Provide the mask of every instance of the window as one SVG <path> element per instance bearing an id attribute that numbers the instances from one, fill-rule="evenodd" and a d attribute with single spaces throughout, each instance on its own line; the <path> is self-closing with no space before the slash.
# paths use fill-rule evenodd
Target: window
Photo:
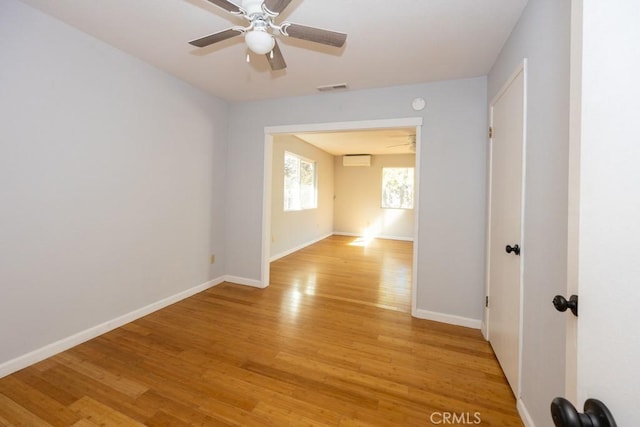
<path id="1" fill-rule="evenodd" d="M 413 209 L 414 191 L 414 168 L 382 168 L 382 208 L 403 209 Z"/>
<path id="2" fill-rule="evenodd" d="M 285 152 L 284 167 L 284 211 L 294 211 L 317 208 L 316 170 L 316 163 L 310 160 L 302 158 L 289 152 Z"/>

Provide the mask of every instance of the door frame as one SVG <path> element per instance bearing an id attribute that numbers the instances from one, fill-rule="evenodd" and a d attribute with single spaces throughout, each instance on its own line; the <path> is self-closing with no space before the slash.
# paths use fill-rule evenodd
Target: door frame
<path id="1" fill-rule="evenodd" d="M 271 219 L 273 141 L 275 136 L 281 134 L 290 134 L 295 133 L 370 130 L 406 127 L 416 127 L 416 156 L 415 167 L 413 249 L 411 293 L 411 315 L 416 317 L 417 308 L 416 303 L 419 239 L 418 240 L 419 222 L 420 166 L 421 140 L 423 117 L 411 117 L 407 118 L 321 123 L 277 126 L 264 127 L 265 136 L 263 190 L 262 235 L 261 287 L 265 288 L 269 285 L 270 275 L 270 253 Z"/>
<path id="2" fill-rule="evenodd" d="M 523 88 L 522 167 L 521 225 L 520 236 L 520 245 L 525 248 L 519 260 L 520 264 L 519 287 L 520 292 L 518 328 L 518 383 L 515 388 L 517 392 L 516 400 L 520 400 L 521 393 L 523 334 L 524 281 L 523 275 L 524 267 L 524 258 L 526 254 L 526 249 L 524 227 L 525 223 L 526 175 L 527 119 L 527 81 L 528 77 L 527 64 L 527 58 L 524 58 L 508 78 L 489 104 L 489 122 L 492 129 L 494 119 L 493 110 L 496 103 L 519 75 L 523 73 Z M 488 147 L 488 165 L 487 198 L 486 245 L 485 274 L 485 294 L 490 303 L 491 292 L 490 288 L 491 234 L 491 214 L 493 159 L 493 143 L 490 135 Z M 490 329 L 489 324 L 490 310 L 485 303 L 482 331 L 485 340 L 490 341 Z"/>
<path id="3" fill-rule="evenodd" d="M 580 168 L 582 117 L 582 46 L 583 16 L 582 1 L 572 0 L 571 5 L 570 72 L 569 138 L 568 191 L 567 279 L 567 288 L 566 295 L 579 294 L 579 262 L 580 208 Z M 578 396 L 578 371 L 577 367 L 578 353 L 578 318 L 573 316 L 566 316 L 565 374 L 565 397 L 579 407 Z"/>

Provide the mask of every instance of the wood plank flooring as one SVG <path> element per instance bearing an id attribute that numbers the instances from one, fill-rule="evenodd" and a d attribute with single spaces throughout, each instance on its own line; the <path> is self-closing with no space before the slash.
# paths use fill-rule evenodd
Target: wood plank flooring
<path id="1" fill-rule="evenodd" d="M 488 343 L 483 340 L 480 331 L 415 319 L 409 315 L 412 247 L 410 242 L 375 240 L 365 246 L 354 238 L 334 236 L 272 263 L 270 288 L 262 290 L 225 283 L 138 320 L 0 380 L 0 425 L 55 426 L 352 426 L 416 426 L 443 425 L 522 426 L 515 409 L 515 401 Z"/>

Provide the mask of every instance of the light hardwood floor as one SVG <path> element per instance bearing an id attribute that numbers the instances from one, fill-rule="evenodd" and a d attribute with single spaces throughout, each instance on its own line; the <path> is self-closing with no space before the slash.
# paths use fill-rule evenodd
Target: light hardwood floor
<path id="1" fill-rule="evenodd" d="M 198 425 L 287 426 L 406 426 L 457 425 L 522 426 L 515 409 L 515 401 L 488 343 L 484 341 L 479 331 L 410 318 L 411 243 L 376 239 L 364 247 L 353 238 L 334 236 L 272 263 L 270 288 L 262 290 L 225 283 L 166 308 L 0 380 L 0 425 L 60 426 L 131 425 L 170 426 Z"/>

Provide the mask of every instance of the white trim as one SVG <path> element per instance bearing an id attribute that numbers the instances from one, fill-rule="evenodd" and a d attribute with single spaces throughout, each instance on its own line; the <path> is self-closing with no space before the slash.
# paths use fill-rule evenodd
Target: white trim
<path id="1" fill-rule="evenodd" d="M 419 253 L 419 236 L 420 204 L 421 163 L 422 137 L 422 120 L 420 120 L 420 125 L 416 125 L 416 138 L 415 151 L 414 174 L 415 185 L 414 188 L 414 229 L 413 236 L 415 240 L 413 247 L 412 279 L 411 288 L 411 315 L 417 318 L 417 306 L 418 292 L 417 287 L 419 271 L 418 259 Z"/>
<path id="2" fill-rule="evenodd" d="M 535 427 L 535 424 L 522 399 L 518 399 L 517 402 L 517 406 L 518 412 L 522 421 L 523 421 L 525 427 Z"/>
<path id="3" fill-rule="evenodd" d="M 220 277 L 163 299 L 118 317 L 87 329 L 8 361 L 0 364 L 0 378 L 11 374 L 21 369 L 25 368 L 103 334 L 161 309 L 201 292 L 218 285 L 226 280 L 224 277 Z"/>
<path id="4" fill-rule="evenodd" d="M 235 284 L 263 289 L 267 287 L 268 283 L 265 285 L 263 281 L 258 280 L 240 277 L 236 276 L 227 275 L 223 277 L 225 282 L 229 282 Z"/>
<path id="5" fill-rule="evenodd" d="M 285 251 L 270 257 L 270 262 L 273 262 L 277 260 L 307 247 L 325 239 L 333 235 L 335 233 L 330 233 L 320 237 L 307 242 L 303 243 Z"/>
<path id="6" fill-rule="evenodd" d="M 579 295 L 579 254 L 580 232 L 580 167 L 582 123 L 582 57 L 583 35 L 583 0 L 571 0 L 570 83 L 569 150 L 568 178 L 567 265 L 567 284 L 566 295 Z M 578 318 L 573 316 L 565 316 L 566 341 L 565 348 L 565 398 L 577 405 L 578 399 L 577 336 Z"/>
<path id="7" fill-rule="evenodd" d="M 372 120 L 345 122 L 337 122 L 277 126 L 264 127 L 265 134 L 271 135 L 278 134 L 313 132 L 353 130 L 382 129 L 405 127 L 422 126 L 423 122 L 423 118 L 419 117 L 413 117 L 409 118 Z"/>
<path id="8" fill-rule="evenodd" d="M 526 173 L 527 131 L 528 75 L 527 58 L 525 57 L 506 81 L 500 90 L 493 98 L 489 107 L 490 126 L 493 127 L 493 109 L 495 104 L 508 89 L 516 78 L 521 74 L 523 75 L 523 102 L 522 143 L 522 181 L 520 245 L 525 249 L 520 257 L 520 268 L 519 285 L 520 291 L 518 327 L 519 331 L 518 352 L 518 383 L 515 388 L 517 392 L 516 398 L 520 399 L 522 392 L 523 339 L 524 331 L 523 324 L 524 302 L 524 259 L 526 255 L 525 228 Z M 490 249 L 491 237 L 491 195 L 493 164 L 493 148 L 490 142 L 489 147 L 489 169 L 487 206 L 485 284 L 486 296 L 491 296 L 490 289 L 490 259 L 491 253 Z M 491 333 L 489 325 L 490 309 L 485 307 L 485 316 L 482 333 L 489 342 Z M 491 305 L 491 298 L 488 303 Z"/>
<path id="9" fill-rule="evenodd" d="M 516 67 L 512 74 L 508 77 L 503 85 L 499 91 L 492 99 L 489 106 L 493 106 L 504 94 L 509 88 L 512 82 L 517 78 L 520 73 L 525 72 L 526 74 L 527 64 L 527 58 L 523 58 L 523 59 Z M 526 83 L 525 88 L 526 90 Z"/>
<path id="10" fill-rule="evenodd" d="M 486 180 L 487 190 L 486 202 L 485 245 L 485 292 L 484 319 L 482 327 L 482 333 L 485 339 L 489 342 L 490 338 L 489 322 L 490 320 L 490 311 L 488 307 L 487 300 L 490 296 L 490 276 L 491 244 L 491 211 L 492 189 L 493 154 L 493 148 L 492 139 L 490 136 L 487 141 L 488 145 L 487 156 L 487 163 L 488 171 Z M 493 102 L 489 106 L 489 127 L 493 127 Z"/>
<path id="11" fill-rule="evenodd" d="M 416 309 L 413 316 L 421 319 L 429 320 L 453 325 L 466 327 L 476 329 L 480 329 L 482 322 L 480 319 L 475 319 L 467 318 L 459 316 L 436 312 L 420 309 Z"/>
<path id="12" fill-rule="evenodd" d="M 409 237 L 394 236 L 386 235 L 374 235 L 376 236 L 371 236 L 377 239 L 396 240 L 403 241 L 408 241 L 413 242 L 415 238 Z M 343 232 L 335 231 L 332 234 L 334 235 L 352 237 L 363 237 L 363 235 L 358 233 Z"/>
<path id="13" fill-rule="evenodd" d="M 520 258 L 520 278 L 519 276 L 520 296 L 519 343 L 519 363 L 518 386 L 518 401 L 522 396 L 523 357 L 524 345 L 524 260 L 526 256 L 526 243 L 525 223 L 526 201 L 527 152 L 528 116 L 528 66 L 527 57 L 522 60 L 523 86 L 523 102 L 522 157 L 521 212 L 521 245 L 524 249 L 523 254 Z"/>
<path id="14" fill-rule="evenodd" d="M 270 278 L 271 233 L 272 186 L 273 154 L 273 135 L 266 133 L 266 127 L 265 130 L 264 167 L 263 184 L 263 203 L 262 226 L 261 273 L 260 285 L 256 287 L 265 288 L 269 286 Z"/>

